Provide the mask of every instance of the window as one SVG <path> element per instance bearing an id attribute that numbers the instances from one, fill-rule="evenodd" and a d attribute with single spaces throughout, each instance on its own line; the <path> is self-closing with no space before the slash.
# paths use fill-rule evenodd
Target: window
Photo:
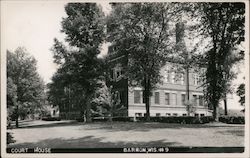
<path id="1" fill-rule="evenodd" d="M 120 79 L 121 79 L 123 71 L 122 72 L 122 67 L 120 66 L 116 66 L 115 68 L 111 69 L 111 73 L 110 71 L 111 75 L 111 79 L 117 81 Z"/>
<path id="2" fill-rule="evenodd" d="M 119 78 L 121 74 L 121 73 L 118 69 L 116 72 L 116 78 Z"/>
<path id="3" fill-rule="evenodd" d="M 200 81 L 200 78 L 198 74 L 196 73 L 193 74 L 193 79 L 194 85 L 198 85 Z"/>
<path id="4" fill-rule="evenodd" d="M 185 101 L 186 95 L 185 94 L 181 94 L 182 104 L 183 105 L 185 105 Z"/>
<path id="5" fill-rule="evenodd" d="M 205 68 L 201 68 L 200 72 L 201 70 L 201 74 L 203 77 L 206 73 L 206 69 Z"/>
<path id="6" fill-rule="evenodd" d="M 166 116 L 171 116 L 171 113 L 166 113 Z"/>
<path id="7" fill-rule="evenodd" d="M 160 99 L 159 92 L 155 92 L 155 104 L 160 104 Z"/>
<path id="8" fill-rule="evenodd" d="M 182 116 L 187 116 L 187 114 L 182 114 Z"/>
<path id="9" fill-rule="evenodd" d="M 198 117 L 200 115 L 197 113 L 195 113 L 195 117 Z"/>
<path id="10" fill-rule="evenodd" d="M 193 102 L 196 107 L 197 105 L 197 95 L 193 95 Z"/>
<path id="11" fill-rule="evenodd" d="M 167 65 L 164 71 L 164 82 L 166 83 L 170 83 L 171 82 L 171 78 L 169 77 L 171 77 L 170 72 L 170 67 L 168 66 Z"/>
<path id="12" fill-rule="evenodd" d="M 135 116 L 138 117 L 142 117 L 142 113 L 135 113 Z"/>
<path id="13" fill-rule="evenodd" d="M 173 113 L 173 116 L 178 116 L 178 114 L 177 113 Z"/>
<path id="14" fill-rule="evenodd" d="M 170 73 L 168 68 L 167 67 L 164 71 L 164 82 L 166 83 L 170 83 Z"/>
<path id="15" fill-rule="evenodd" d="M 160 113 L 156 113 L 156 117 L 160 117 Z"/>
<path id="16" fill-rule="evenodd" d="M 176 83 L 176 76 L 175 72 L 172 72 L 171 75 L 172 79 L 172 83 Z"/>
<path id="17" fill-rule="evenodd" d="M 172 103 L 173 105 L 177 105 L 177 94 L 173 93 L 172 94 Z"/>
<path id="18" fill-rule="evenodd" d="M 200 95 L 199 98 L 199 106 L 204 106 L 204 103 L 203 96 Z"/>
<path id="19" fill-rule="evenodd" d="M 201 117 L 206 116 L 204 114 L 200 114 Z"/>
<path id="20" fill-rule="evenodd" d="M 193 84 L 196 85 L 197 85 L 197 81 L 196 74 L 193 74 Z"/>
<path id="21" fill-rule="evenodd" d="M 180 80 L 181 85 L 184 85 L 185 81 L 184 74 L 182 72 Z"/>
<path id="22" fill-rule="evenodd" d="M 170 105 L 170 102 L 169 95 L 170 97 L 169 93 L 165 93 L 165 103 L 166 105 Z"/>
<path id="23" fill-rule="evenodd" d="M 139 90 L 135 90 L 134 93 L 134 103 L 138 104 L 141 103 L 141 98 L 140 91 Z"/>
<path id="24" fill-rule="evenodd" d="M 121 68 L 117 68 L 119 69 L 116 69 L 116 80 L 119 80 L 122 74 Z"/>

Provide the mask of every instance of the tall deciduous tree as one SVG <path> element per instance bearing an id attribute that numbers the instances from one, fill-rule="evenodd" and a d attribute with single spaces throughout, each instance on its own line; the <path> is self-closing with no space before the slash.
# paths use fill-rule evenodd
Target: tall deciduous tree
<path id="1" fill-rule="evenodd" d="M 91 104 L 91 100 L 94 92 L 97 79 L 102 72 L 100 71 L 101 69 L 102 61 L 96 57 L 100 52 L 100 46 L 103 41 L 104 37 L 104 14 L 99 6 L 95 3 L 70 3 L 65 6 L 67 17 L 63 18 L 62 25 L 62 30 L 66 35 L 66 40 L 72 48 L 71 50 L 67 50 L 65 46 L 56 39 L 53 48 L 55 62 L 60 65 L 59 70 L 64 71 L 64 75 L 68 77 L 65 80 L 65 85 L 72 83 L 78 84 L 84 91 L 84 96 L 86 105 L 82 105 L 86 108 L 86 121 L 90 123 L 91 117 L 91 110 L 90 112 Z"/>
<path id="2" fill-rule="evenodd" d="M 29 113 L 34 115 L 35 110 L 41 108 L 44 103 L 46 99 L 44 89 L 44 84 L 37 72 L 36 65 L 36 61 L 34 57 L 28 55 L 24 48 L 18 47 L 14 53 L 7 51 L 7 107 L 10 112 L 9 114 L 15 116 L 16 123 L 16 127 L 18 127 L 18 119 L 21 114 L 25 117 Z"/>
<path id="3" fill-rule="evenodd" d="M 234 70 L 233 67 L 235 65 L 240 62 L 240 61 L 244 59 L 244 53 L 243 51 L 239 49 L 239 50 L 233 48 L 233 51 L 230 53 L 228 55 L 225 59 L 225 61 L 223 67 L 223 78 L 222 85 L 224 85 L 224 89 L 223 91 L 222 98 L 224 102 L 224 115 L 227 115 L 227 94 L 230 94 L 234 93 L 234 88 L 232 84 L 233 79 L 235 79 L 237 77 L 238 71 Z"/>
<path id="4" fill-rule="evenodd" d="M 171 13 L 171 3 L 128 3 L 118 4 L 116 3 L 112 5 L 113 9 L 107 21 L 107 25 L 108 39 L 116 49 L 115 50 L 128 56 L 128 65 L 125 72 L 126 72 L 125 76 L 127 76 L 129 81 L 130 85 L 135 86 L 139 86 L 143 87 L 146 106 L 146 119 L 149 120 L 150 118 L 150 100 L 151 92 L 161 80 L 160 70 L 165 63 L 165 58 L 171 45 L 169 40 L 170 34 L 168 22 L 169 22 Z"/>
<path id="5" fill-rule="evenodd" d="M 205 55 L 207 67 L 206 75 L 205 92 L 206 99 L 213 109 L 213 117 L 216 118 L 217 116 L 217 109 L 220 99 L 225 98 L 225 93 L 228 88 L 227 84 L 231 82 L 230 72 L 232 65 L 236 63 L 239 59 L 235 58 L 229 62 L 227 58 L 231 56 L 238 51 L 233 50 L 244 40 L 245 28 L 245 3 L 198 3 L 201 10 L 202 19 L 203 33 L 207 34 L 211 39 L 211 43 L 209 51 Z M 244 54 L 241 50 L 240 55 Z"/>
<path id="6" fill-rule="evenodd" d="M 55 106 L 59 106 L 62 111 L 68 111 L 72 110 L 72 107 L 77 108 L 79 108 L 82 113 L 85 109 L 85 106 L 82 104 L 86 102 L 85 101 L 84 99 L 85 95 L 84 90 L 81 85 L 77 84 L 79 83 L 72 82 L 67 74 L 68 72 L 61 70 L 64 68 L 59 68 L 57 72 L 53 75 L 52 80 L 52 82 L 48 84 L 48 90 L 49 88 L 48 95 L 48 100 L 51 104 Z"/>

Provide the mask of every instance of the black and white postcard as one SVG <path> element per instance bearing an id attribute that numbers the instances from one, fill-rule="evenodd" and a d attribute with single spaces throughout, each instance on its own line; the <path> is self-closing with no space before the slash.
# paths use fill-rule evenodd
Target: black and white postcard
<path id="1" fill-rule="evenodd" d="M 248 0 L 230 1 L 131 1 L 82 1 L 2 0 L 1 5 L 1 156 L 5 158 L 18 157 L 104 157 L 249 157 L 249 4 Z"/>

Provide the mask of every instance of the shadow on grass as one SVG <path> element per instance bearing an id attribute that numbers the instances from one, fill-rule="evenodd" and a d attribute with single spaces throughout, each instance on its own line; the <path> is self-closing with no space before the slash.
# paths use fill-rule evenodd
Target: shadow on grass
<path id="1" fill-rule="evenodd" d="M 97 123 L 87 124 L 90 126 L 87 126 L 83 129 L 86 130 L 106 130 L 111 132 L 118 131 L 139 131 L 146 132 L 151 130 L 160 129 L 176 129 L 191 128 L 195 129 L 204 128 L 211 128 L 215 129 L 224 128 L 222 129 L 229 128 L 244 128 L 244 126 L 240 125 L 234 125 L 234 126 L 226 124 L 219 125 L 207 124 L 184 124 L 164 123 L 158 123 L 150 122 L 146 123 L 140 122 L 125 122 L 127 123 L 121 122 L 105 123 L 101 123 L 95 122 Z"/>
<path id="2" fill-rule="evenodd" d="M 204 128 L 211 128 L 215 129 L 224 128 L 222 129 L 231 128 L 233 129 L 238 128 L 242 129 L 244 133 L 244 125 L 240 125 L 220 124 L 213 123 L 207 124 L 184 124 L 166 123 L 146 122 L 111 122 L 113 123 L 107 122 L 99 122 L 85 123 L 74 121 L 66 121 L 68 122 L 62 121 L 58 121 L 48 122 L 48 124 L 47 125 L 45 120 L 44 123 L 46 124 L 40 124 L 44 122 L 41 122 L 37 124 L 32 124 L 32 122 L 28 121 L 26 122 L 20 123 L 20 127 L 18 128 L 47 128 L 51 127 L 72 126 L 78 126 L 82 128 L 81 130 L 105 130 L 110 132 L 119 131 L 137 131 L 146 132 L 151 130 L 160 129 L 176 129 L 191 128 L 195 129 Z M 234 133 L 235 130 L 230 131 Z"/>
<path id="3" fill-rule="evenodd" d="M 174 142 L 165 142 L 165 139 L 155 141 L 143 142 L 133 141 L 135 142 L 127 142 L 116 140 L 118 141 L 111 142 L 107 142 L 103 141 L 104 137 L 96 138 L 92 136 L 88 136 L 84 137 L 75 139 L 61 139 L 63 138 L 49 139 L 44 140 L 34 143 L 22 143 L 10 145 L 7 147 L 14 148 L 12 147 L 19 148 L 23 148 L 21 147 L 30 148 L 34 148 L 38 147 L 45 148 L 114 148 L 133 147 L 156 147 L 163 146 L 161 147 L 168 146 L 173 146 L 180 145 L 180 143 Z"/>
<path id="4" fill-rule="evenodd" d="M 232 130 L 218 131 L 217 133 L 228 135 L 241 136 L 245 137 L 244 136 L 244 128 L 243 130 L 235 129 L 236 130 Z"/>

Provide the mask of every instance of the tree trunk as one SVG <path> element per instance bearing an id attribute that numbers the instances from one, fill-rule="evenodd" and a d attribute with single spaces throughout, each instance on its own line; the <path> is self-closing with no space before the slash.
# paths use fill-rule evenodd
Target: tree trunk
<path id="1" fill-rule="evenodd" d="M 85 97 L 87 97 L 86 102 L 86 121 L 87 123 L 91 122 L 91 109 L 90 98 L 91 98 L 90 94 L 86 94 L 88 95 Z"/>
<path id="2" fill-rule="evenodd" d="M 146 110 L 146 120 L 147 122 L 150 121 L 150 99 L 149 101 L 150 95 L 150 81 L 147 76 L 146 74 L 145 79 L 144 87 L 145 91 L 145 96 L 144 94 L 145 98 Z"/>
<path id="3" fill-rule="evenodd" d="M 18 105 L 16 105 L 16 117 L 15 115 L 16 119 L 15 117 L 16 128 L 20 127 L 19 126 L 18 117 L 19 119 L 19 111 L 18 113 L 19 109 Z"/>
<path id="4" fill-rule="evenodd" d="M 109 118 L 110 128 L 113 128 L 113 115 L 114 111 L 113 106 L 111 106 Z"/>
<path id="5" fill-rule="evenodd" d="M 224 103 L 224 115 L 227 115 L 227 98 L 225 96 Z"/>
<path id="6" fill-rule="evenodd" d="M 213 105 L 213 119 L 216 120 L 217 116 L 217 107 L 214 103 Z"/>
<path id="7" fill-rule="evenodd" d="M 218 111 L 219 113 L 218 109 L 219 111 L 218 105 L 218 101 L 214 101 L 212 102 L 213 106 L 213 119 L 216 121 L 218 121 Z"/>
<path id="8" fill-rule="evenodd" d="M 145 94 L 146 108 L 146 120 L 147 122 L 150 121 L 150 109 L 149 96 L 149 92 L 146 92 L 146 91 L 147 91 L 149 90 L 145 90 L 145 92 L 147 94 Z"/>
<path id="9" fill-rule="evenodd" d="M 15 121 L 16 125 L 16 128 L 20 127 L 19 126 L 18 119 L 17 117 Z"/>
<path id="10" fill-rule="evenodd" d="M 113 119 L 112 119 L 114 114 L 114 104 L 113 103 L 111 103 L 110 114 L 109 114 L 109 121 L 111 122 L 111 126 L 112 126 Z M 112 101 L 111 101 L 112 102 Z"/>
<path id="11" fill-rule="evenodd" d="M 186 71 L 186 97 L 188 98 L 185 99 L 189 105 L 189 95 L 190 97 L 189 92 L 189 69 L 187 66 Z M 189 106 L 187 112 L 188 116 L 190 116 L 190 106 L 188 105 Z"/>
<path id="12" fill-rule="evenodd" d="M 189 96 L 190 98 L 189 91 L 189 69 L 187 66 L 186 71 L 186 80 L 187 78 L 186 82 L 187 80 L 186 87 L 186 91 L 187 95 L 186 93 L 187 97 L 187 101 L 189 102 Z"/>
<path id="13" fill-rule="evenodd" d="M 189 117 L 190 115 L 190 107 L 188 107 L 187 114 Z M 189 105 L 188 104 L 188 106 L 189 106 Z"/>

